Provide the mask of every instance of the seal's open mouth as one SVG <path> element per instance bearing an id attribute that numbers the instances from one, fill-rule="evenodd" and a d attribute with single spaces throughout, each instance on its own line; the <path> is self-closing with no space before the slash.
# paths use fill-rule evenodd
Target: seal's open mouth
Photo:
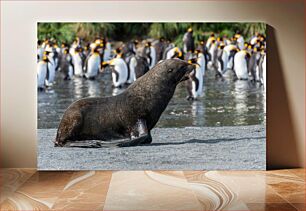
<path id="1" fill-rule="evenodd" d="M 196 66 L 195 64 L 188 64 L 190 65 L 186 66 L 186 70 L 187 68 L 186 72 L 179 82 L 182 82 L 188 79 L 189 78 L 189 74 L 194 70 L 195 70 Z"/>

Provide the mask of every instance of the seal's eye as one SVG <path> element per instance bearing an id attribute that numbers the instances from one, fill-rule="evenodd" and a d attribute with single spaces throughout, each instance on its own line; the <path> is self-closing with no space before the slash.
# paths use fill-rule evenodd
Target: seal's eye
<path id="1" fill-rule="evenodd" d="M 170 68 L 169 70 L 168 68 L 168 72 L 171 72 L 175 69 Z"/>

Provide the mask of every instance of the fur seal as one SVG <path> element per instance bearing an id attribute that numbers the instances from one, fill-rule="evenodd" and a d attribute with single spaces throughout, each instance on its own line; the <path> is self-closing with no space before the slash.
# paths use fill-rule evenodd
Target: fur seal
<path id="1" fill-rule="evenodd" d="M 161 62 L 144 75 L 137 80 L 123 92 L 116 96 L 101 98 L 97 97 L 81 99 L 71 104 L 65 112 L 59 125 L 55 142 L 55 146 L 76 147 L 121 147 L 132 146 L 151 143 L 152 139 L 150 133 L 151 129 L 156 125 L 162 113 L 166 108 L 174 93 L 177 85 L 182 81 L 187 80 L 189 73 L 195 69 L 195 65 L 186 62 L 178 59 L 170 59 Z"/>

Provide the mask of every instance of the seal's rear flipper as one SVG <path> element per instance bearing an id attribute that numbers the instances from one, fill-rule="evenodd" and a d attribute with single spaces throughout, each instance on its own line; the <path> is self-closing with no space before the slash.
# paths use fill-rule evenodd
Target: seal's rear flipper
<path id="1" fill-rule="evenodd" d="M 106 148 L 123 147 L 136 146 L 142 144 L 150 143 L 152 139 L 151 140 L 151 136 L 146 134 L 147 135 L 143 135 L 136 138 L 130 139 L 130 138 L 114 140 L 109 141 L 95 140 L 90 140 L 66 141 L 65 144 L 62 145 L 62 147 L 69 147 L 88 148 Z M 150 140 L 150 142 L 147 141 Z"/>
<path id="2" fill-rule="evenodd" d="M 105 148 L 118 147 L 121 145 L 119 144 L 124 144 L 132 141 L 129 139 L 120 139 L 118 140 L 107 141 L 95 140 L 86 140 L 70 141 L 66 141 L 66 143 L 62 146 L 65 147 L 70 147 L 87 148 Z"/>

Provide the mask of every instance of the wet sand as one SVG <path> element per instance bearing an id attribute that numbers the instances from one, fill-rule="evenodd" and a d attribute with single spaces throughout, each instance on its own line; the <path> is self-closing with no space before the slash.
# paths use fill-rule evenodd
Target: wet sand
<path id="1" fill-rule="evenodd" d="M 45 170 L 141 170 L 213 170 L 220 169 L 224 170 L 228 169 L 235 170 L 249 169 L 264 170 L 266 167 L 266 134 L 265 125 L 251 125 L 247 126 L 202 127 L 168 128 L 156 128 L 152 130 L 153 143 L 149 145 L 121 148 L 99 148 L 95 149 L 73 148 L 66 148 L 54 147 L 53 141 L 56 134 L 56 129 L 38 129 L 38 170 Z"/>

